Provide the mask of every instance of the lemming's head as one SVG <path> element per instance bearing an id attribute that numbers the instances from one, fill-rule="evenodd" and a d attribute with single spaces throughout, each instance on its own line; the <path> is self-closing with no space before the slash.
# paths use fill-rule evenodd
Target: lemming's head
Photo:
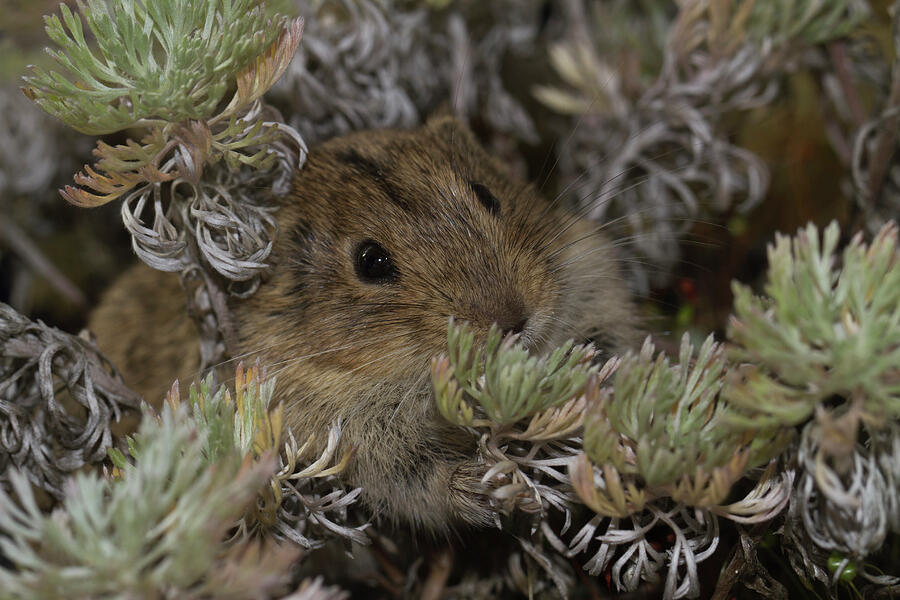
<path id="1" fill-rule="evenodd" d="M 469 322 L 477 332 L 486 333 L 493 322 L 538 349 L 571 337 L 598 336 L 600 343 L 620 344 L 622 335 L 613 323 L 624 320 L 626 300 L 611 255 L 590 225 L 554 207 L 527 184 L 513 180 L 458 121 L 443 117 L 413 131 L 370 131 L 336 138 L 315 148 L 295 178 L 293 195 L 278 213 L 279 229 L 273 276 L 250 301 L 251 307 L 241 315 L 245 350 L 271 348 L 269 361 L 301 375 L 315 370 L 324 386 L 331 376 L 346 385 L 351 380 L 399 380 L 424 374 L 431 357 L 445 350 L 448 318 Z"/>

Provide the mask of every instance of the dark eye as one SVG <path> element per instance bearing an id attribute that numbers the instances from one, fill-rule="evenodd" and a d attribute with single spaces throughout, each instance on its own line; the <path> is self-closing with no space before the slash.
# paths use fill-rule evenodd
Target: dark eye
<path id="1" fill-rule="evenodd" d="M 499 214 L 500 208 L 500 202 L 487 187 L 480 183 L 474 182 L 470 182 L 470 186 L 479 201 L 491 215 L 495 215 Z"/>
<path id="2" fill-rule="evenodd" d="M 366 240 L 360 244 L 356 251 L 355 267 L 357 275 L 361 280 L 367 283 L 386 283 L 395 279 L 397 275 L 397 270 L 387 250 L 372 240 Z"/>

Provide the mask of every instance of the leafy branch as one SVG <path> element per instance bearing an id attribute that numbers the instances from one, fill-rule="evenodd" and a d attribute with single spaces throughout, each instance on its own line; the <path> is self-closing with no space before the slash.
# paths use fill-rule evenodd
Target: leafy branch
<path id="1" fill-rule="evenodd" d="M 47 16 L 47 34 L 60 48 L 48 51 L 60 67 L 59 71 L 34 67 L 23 91 L 43 109 L 84 134 L 105 134 L 136 127 L 147 131 L 140 141 L 112 147 L 100 141 L 94 152 L 99 161 L 77 176 L 75 182 L 98 193 L 67 186 L 62 195 L 79 206 L 97 206 L 116 199 L 142 183 L 157 183 L 183 177 L 198 181 L 205 163 L 213 163 L 222 158 L 265 169 L 272 165 L 264 150 L 248 156 L 239 149 L 271 143 L 279 130 L 238 119 L 235 115 L 258 99 L 282 74 L 299 41 L 303 21 L 280 18 L 272 23 L 257 0 L 165 0 L 153 3 L 81 1 L 76 4 L 85 21 L 64 4 L 60 6 L 61 16 Z M 214 113 L 229 88 L 236 86 L 237 91 L 222 112 Z M 213 135 L 212 129 L 221 122 L 228 124 Z M 222 141 L 237 136 L 244 138 L 241 143 Z"/>
<path id="2" fill-rule="evenodd" d="M 209 379 L 191 390 L 189 403 L 182 403 L 176 383 L 158 415 L 147 408 L 139 432 L 127 439 L 127 452 L 113 448 L 108 452 L 114 468 L 103 476 L 96 472 L 80 473 L 67 481 L 65 495 L 52 515 L 42 513 L 26 475 L 14 470 L 7 474 L 14 497 L 0 490 L 0 548 L 16 568 L 0 568 L 0 584 L 10 597 L 176 594 L 180 597 L 269 597 L 288 588 L 291 566 L 303 556 L 297 540 L 279 536 L 265 516 L 287 513 L 281 488 L 305 491 L 310 502 L 323 496 L 329 499 L 293 516 L 294 538 L 313 528 L 328 535 L 346 534 L 357 542 L 367 542 L 366 536 L 346 524 L 346 514 L 340 510 L 353 503 L 359 492 L 347 495 L 333 489 L 330 478 L 345 467 L 347 459 L 332 463 L 340 428 L 333 429 L 327 451 L 307 466 L 298 466 L 296 444 L 286 445 L 287 459 L 278 455 L 281 431 L 281 406 L 269 407 L 276 383 L 257 368 L 237 367 L 233 394 L 223 386 L 212 394 Z M 329 526 L 328 511 L 336 511 L 344 524 Z M 276 534 L 259 542 L 250 534 L 255 532 Z M 324 492 L 316 481 L 326 482 Z"/>

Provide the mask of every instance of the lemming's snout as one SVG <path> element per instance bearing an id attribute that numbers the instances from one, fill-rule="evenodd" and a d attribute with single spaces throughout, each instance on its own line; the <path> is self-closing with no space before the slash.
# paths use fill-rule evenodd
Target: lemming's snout
<path id="1" fill-rule="evenodd" d="M 504 334 L 521 334 L 528 325 L 529 313 L 521 296 L 517 294 L 500 294 L 493 296 L 488 296 L 472 308 L 471 314 L 467 315 L 469 319 L 486 327 L 496 324 Z"/>

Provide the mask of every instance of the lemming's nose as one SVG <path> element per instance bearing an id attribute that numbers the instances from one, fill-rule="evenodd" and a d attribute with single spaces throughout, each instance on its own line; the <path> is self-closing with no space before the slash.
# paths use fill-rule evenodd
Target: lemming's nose
<path id="1" fill-rule="evenodd" d="M 486 322 L 496 324 L 504 334 L 518 334 L 523 332 L 527 325 L 529 316 L 521 298 L 517 296 L 511 296 L 503 299 L 492 306 L 492 310 L 485 311 Z"/>
<path id="2" fill-rule="evenodd" d="M 526 316 L 509 315 L 506 319 L 495 321 L 504 334 L 518 334 L 522 332 L 527 325 L 528 320 Z"/>

